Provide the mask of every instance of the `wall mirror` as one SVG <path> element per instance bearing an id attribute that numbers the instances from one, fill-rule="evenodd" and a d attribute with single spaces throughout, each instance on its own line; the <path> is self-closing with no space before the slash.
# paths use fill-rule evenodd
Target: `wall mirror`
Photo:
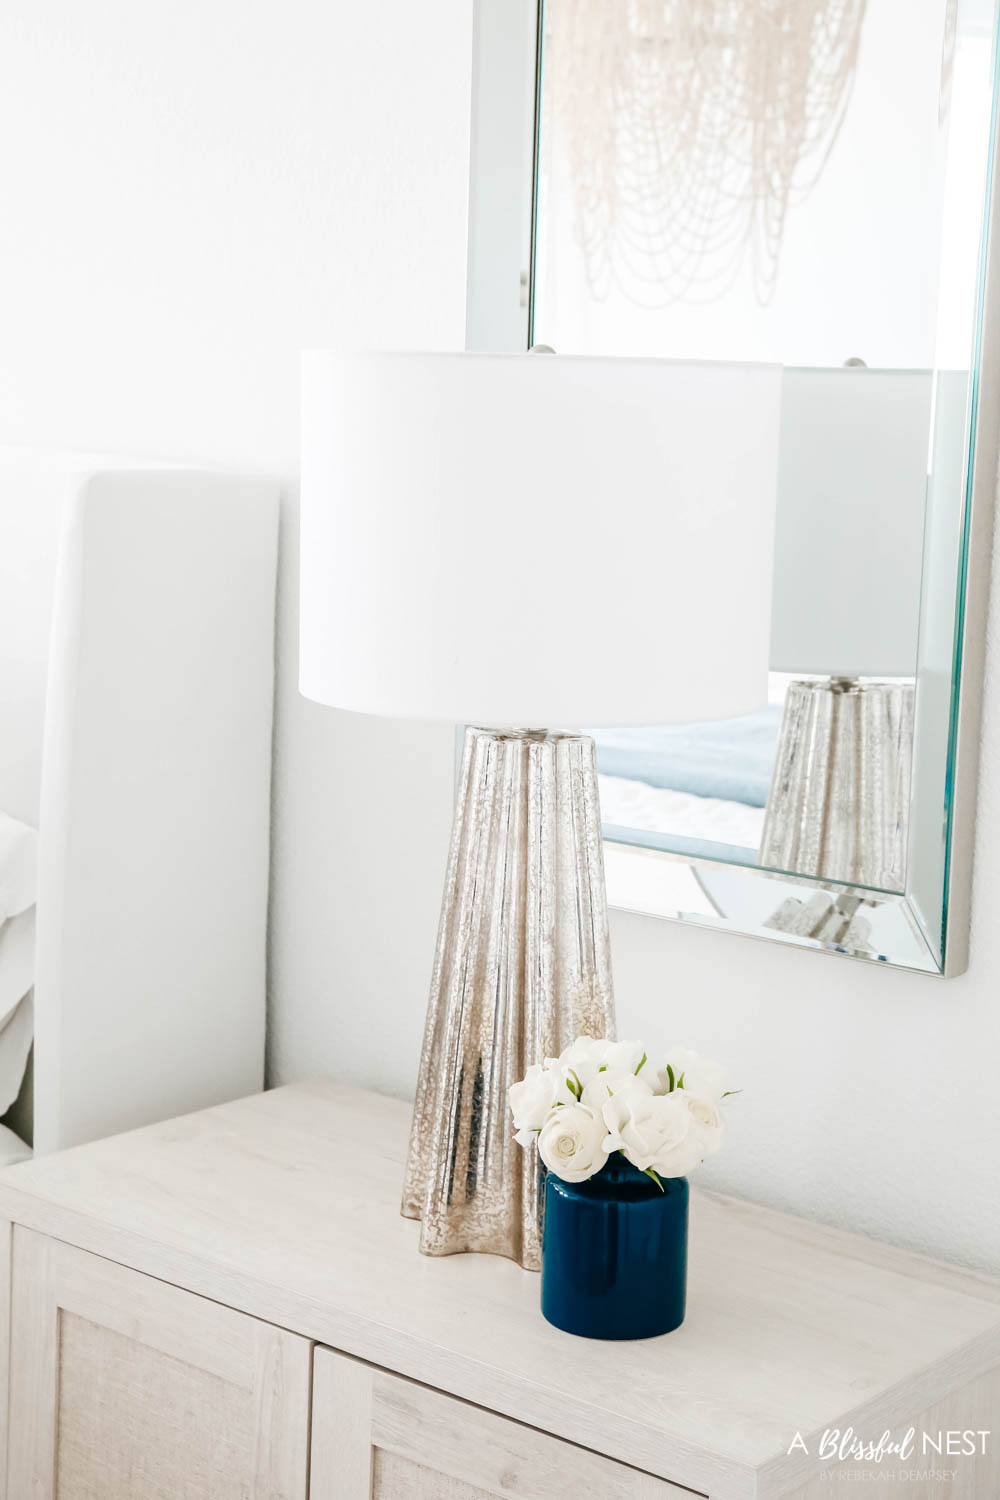
<path id="1" fill-rule="evenodd" d="M 513 351 L 540 341 L 566 353 L 779 362 L 783 369 L 769 701 L 756 715 L 718 723 L 596 730 L 609 901 L 617 906 L 941 975 L 965 968 L 986 599 L 997 452 L 1000 289 L 990 249 L 996 121 L 997 0 L 479 0 L 476 13 L 467 345 Z M 643 536 L 617 536 L 613 496 L 608 497 L 609 547 L 642 548 Z"/>

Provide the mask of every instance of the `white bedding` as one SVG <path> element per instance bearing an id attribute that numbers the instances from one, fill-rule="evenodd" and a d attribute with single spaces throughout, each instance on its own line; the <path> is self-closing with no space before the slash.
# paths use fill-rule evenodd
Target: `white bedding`
<path id="1" fill-rule="evenodd" d="M 0 811 L 0 925 L 35 904 L 37 885 L 37 835 L 36 830 Z"/>
<path id="2" fill-rule="evenodd" d="M 17 1097 L 22 1083 L 33 1036 L 32 988 L 34 981 L 35 932 L 35 905 L 37 882 L 37 833 L 25 824 L 0 812 L 0 1115 L 7 1111 Z M 30 1149 L 6 1128 L 0 1125 L 0 1167 L 30 1154 Z"/>
<path id="3" fill-rule="evenodd" d="M 598 777 L 602 823 L 742 847 L 755 851 L 759 848 L 766 809 L 742 803 L 655 787 L 640 781 L 602 775 Z"/>

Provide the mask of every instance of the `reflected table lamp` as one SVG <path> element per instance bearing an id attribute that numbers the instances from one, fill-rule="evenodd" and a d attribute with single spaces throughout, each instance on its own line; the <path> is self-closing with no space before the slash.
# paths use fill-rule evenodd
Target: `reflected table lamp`
<path id="1" fill-rule="evenodd" d="M 966 377 L 964 373 L 846 368 L 783 371 L 782 439 L 779 459 L 771 661 L 773 671 L 812 675 L 789 685 L 759 853 L 764 867 L 894 892 L 905 888 L 916 670 L 928 503 L 953 504 L 960 492 Z M 794 905 L 772 923 L 796 932 L 809 911 Z M 934 462 L 928 476 L 928 438 L 932 430 Z M 828 917 L 820 903 L 821 926 Z"/>
<path id="2" fill-rule="evenodd" d="M 540 1266 L 539 1157 L 516 1147 L 506 1093 L 532 1063 L 557 1054 L 578 1034 L 614 1035 L 614 1011 L 594 744 L 574 727 L 706 720 L 752 712 L 766 701 L 780 390 L 780 367 L 531 355 L 346 353 L 311 351 L 303 360 L 300 688 L 307 697 L 339 709 L 467 724 L 403 1195 L 402 1213 L 421 1220 L 420 1250 L 431 1255 L 484 1250 Z"/>

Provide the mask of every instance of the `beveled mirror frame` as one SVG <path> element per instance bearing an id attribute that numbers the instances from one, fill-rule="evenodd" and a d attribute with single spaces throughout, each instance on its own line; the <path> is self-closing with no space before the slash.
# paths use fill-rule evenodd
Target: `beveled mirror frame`
<path id="1" fill-rule="evenodd" d="M 478 351 L 525 351 L 533 341 L 536 189 L 544 0 L 474 0 L 466 348 Z M 949 758 L 952 791 L 946 809 L 942 939 L 939 952 L 928 938 L 924 917 L 907 894 L 897 898 L 915 934 L 922 933 L 927 958 L 902 964 L 877 956 L 874 960 L 943 977 L 959 975 L 968 967 L 971 891 L 988 605 L 998 458 L 1000 454 L 1000 192 L 996 181 L 1000 134 L 995 87 L 992 149 L 988 166 L 986 225 L 979 272 L 979 361 L 971 372 L 971 412 L 957 599 Z M 683 859 L 688 865 L 733 868 L 722 861 L 650 850 L 606 839 L 606 852 L 615 860 Z M 765 940 L 810 946 L 817 951 L 872 960 L 872 956 L 776 932 Z M 609 881 L 609 901 L 663 919 L 689 921 L 693 918 L 617 900 Z M 708 923 L 718 929 L 760 938 L 762 933 L 723 921 Z M 796 884 L 832 890 L 834 882 L 796 876 Z M 782 876 L 757 870 L 763 880 Z"/>

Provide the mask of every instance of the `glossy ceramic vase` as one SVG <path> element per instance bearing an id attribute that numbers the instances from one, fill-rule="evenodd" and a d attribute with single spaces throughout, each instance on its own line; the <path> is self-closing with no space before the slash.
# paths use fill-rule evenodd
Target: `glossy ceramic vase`
<path id="1" fill-rule="evenodd" d="M 550 1172 L 546 1178 L 540 1309 L 548 1322 L 565 1331 L 590 1338 L 613 1340 L 648 1338 L 672 1331 L 682 1324 L 685 1310 L 688 1207 L 688 1185 L 685 1178 L 663 1179 L 663 1189 L 616 1152 L 597 1175 L 581 1183 L 567 1183 Z"/>

